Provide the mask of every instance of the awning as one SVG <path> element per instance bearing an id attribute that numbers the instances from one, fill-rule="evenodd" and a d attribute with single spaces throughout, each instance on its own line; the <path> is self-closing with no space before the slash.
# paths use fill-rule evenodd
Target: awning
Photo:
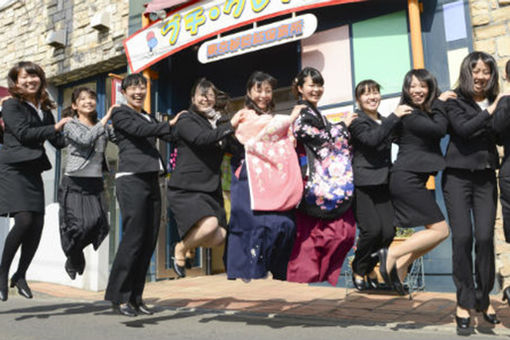
<path id="1" fill-rule="evenodd" d="M 185 3 L 190 2 L 190 0 L 153 0 L 146 4 L 146 9 L 144 13 L 145 14 L 147 14 L 166 9 L 174 7 Z"/>

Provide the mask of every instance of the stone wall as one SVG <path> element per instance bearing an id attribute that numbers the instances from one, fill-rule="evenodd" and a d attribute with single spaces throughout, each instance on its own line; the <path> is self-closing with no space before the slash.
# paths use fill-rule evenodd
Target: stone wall
<path id="1" fill-rule="evenodd" d="M 501 81 L 503 85 L 503 67 L 510 58 L 510 0 L 470 0 L 470 6 L 473 29 L 473 33 L 474 49 L 486 52 L 494 56 L 500 69 Z M 496 268 L 499 278 L 503 280 L 503 287 L 510 286 L 510 244 L 505 243 L 502 226 L 501 208 L 499 204 L 496 225 L 495 240 L 496 254 L 497 258 L 496 263 Z M 506 88 L 510 89 L 507 83 Z"/>
<path id="2" fill-rule="evenodd" d="M 127 37 L 128 27 L 129 0 L 27 0 L 15 2 L 0 11 L 0 75 L 0 85 L 6 86 L 5 77 L 9 69 L 15 62 L 23 60 L 31 60 L 42 66 L 45 71 L 50 82 L 55 85 L 59 85 L 127 65 L 122 42 Z M 55 48 L 46 44 L 46 38 L 50 30 L 66 30 L 66 47 Z M 105 31 L 99 31 L 91 27 L 90 22 L 92 18 L 99 11 L 106 11 L 110 17 L 110 29 Z"/>
<path id="3" fill-rule="evenodd" d="M 474 49 L 486 52 L 492 55 L 496 58 L 502 77 L 504 64 L 510 59 L 510 0 L 470 0 L 471 17 L 473 28 L 473 33 Z"/>

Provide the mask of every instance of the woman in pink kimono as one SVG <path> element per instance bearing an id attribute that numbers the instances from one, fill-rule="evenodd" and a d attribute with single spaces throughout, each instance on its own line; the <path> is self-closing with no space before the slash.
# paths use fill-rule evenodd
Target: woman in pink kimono
<path id="1" fill-rule="evenodd" d="M 338 124 L 332 124 L 316 109 L 324 90 L 324 81 L 319 71 L 308 66 L 300 72 L 294 80 L 293 89 L 299 100 L 298 104 L 305 105 L 300 114 L 293 124 L 294 135 L 298 143 L 297 150 L 303 170 L 304 194 L 296 215 L 296 238 L 287 271 L 287 280 L 302 283 L 328 281 L 331 285 L 336 285 L 346 255 L 353 245 L 355 236 L 355 222 L 351 206 L 352 197 L 354 188 L 348 127 L 355 115 L 350 113 L 344 121 Z"/>

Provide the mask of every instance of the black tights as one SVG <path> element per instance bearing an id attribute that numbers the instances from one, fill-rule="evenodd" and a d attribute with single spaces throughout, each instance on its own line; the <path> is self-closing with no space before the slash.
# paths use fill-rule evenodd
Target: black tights
<path id="1" fill-rule="evenodd" d="M 19 247 L 21 246 L 21 254 L 17 272 L 13 275 L 17 278 L 24 278 L 27 270 L 34 256 L 39 244 L 41 237 L 44 221 L 44 214 L 40 213 L 26 212 L 19 212 L 14 215 L 15 224 L 8 234 L 4 246 L 0 267 L 0 285 L 5 284 L 12 261 Z"/>

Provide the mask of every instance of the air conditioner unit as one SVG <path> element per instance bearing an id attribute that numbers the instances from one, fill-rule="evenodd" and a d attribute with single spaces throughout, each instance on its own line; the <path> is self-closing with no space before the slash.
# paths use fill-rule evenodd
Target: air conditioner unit
<path id="1" fill-rule="evenodd" d="M 91 27 L 99 31 L 105 31 L 110 29 L 110 13 L 106 11 L 100 11 L 95 14 L 92 18 L 90 24 Z"/>
<path id="2" fill-rule="evenodd" d="M 64 30 L 57 30 L 59 31 L 50 30 L 47 35 L 46 40 L 46 44 L 56 48 L 64 47 L 66 44 L 66 31 Z"/>

